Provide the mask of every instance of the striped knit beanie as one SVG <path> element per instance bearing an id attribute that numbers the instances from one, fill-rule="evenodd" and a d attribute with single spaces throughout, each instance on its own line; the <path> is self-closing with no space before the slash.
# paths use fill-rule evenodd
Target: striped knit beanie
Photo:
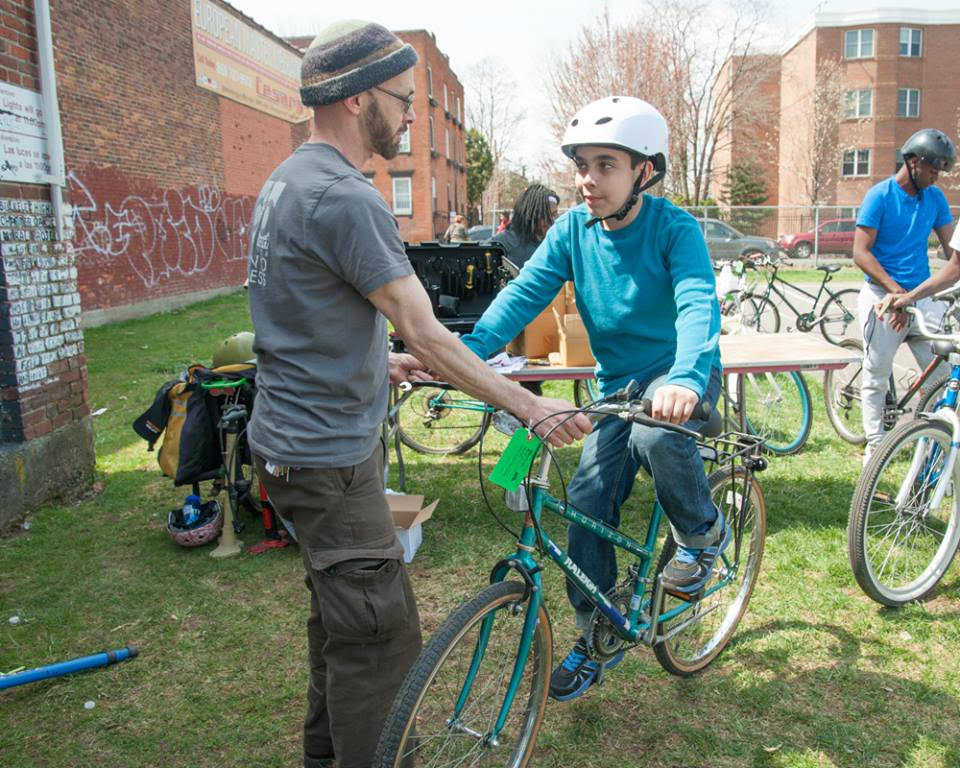
<path id="1" fill-rule="evenodd" d="M 309 107 L 331 104 L 362 92 L 390 79 L 414 66 L 419 58 L 411 45 L 403 43 L 395 34 L 376 23 L 354 20 L 342 20 L 327 27 L 316 36 L 301 62 L 301 103 Z"/>

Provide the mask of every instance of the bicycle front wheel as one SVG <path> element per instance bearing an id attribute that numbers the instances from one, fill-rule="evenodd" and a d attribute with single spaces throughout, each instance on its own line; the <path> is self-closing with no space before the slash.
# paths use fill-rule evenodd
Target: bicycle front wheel
<path id="1" fill-rule="evenodd" d="M 824 306 L 822 318 L 820 322 L 820 329 L 825 339 L 834 344 L 840 344 L 847 336 L 848 332 L 856 332 L 858 328 L 856 314 L 859 298 L 859 290 L 851 288 L 835 292 Z"/>
<path id="2" fill-rule="evenodd" d="M 515 665 L 528 603 L 523 602 L 524 585 L 515 581 L 493 583 L 458 609 L 439 627 L 410 670 L 396 698 L 382 732 L 373 764 L 378 768 L 396 768 L 474 766 L 505 766 L 521 768 L 530 762 L 546 704 L 552 660 L 552 636 L 547 611 L 541 602 L 533 643 L 503 728 L 493 740 L 492 730 L 504 701 Z"/>
<path id="3" fill-rule="evenodd" d="M 421 453 L 440 455 L 462 453 L 476 444 L 489 424 L 490 416 L 484 404 L 456 390 L 431 387 L 418 387 L 397 410 L 396 417 L 399 437 L 403 444 Z"/>
<path id="4" fill-rule="evenodd" d="M 854 445 L 862 445 L 866 440 L 863 425 L 861 399 L 862 360 L 857 360 L 840 369 L 827 371 L 824 376 L 824 393 L 826 412 L 831 425 L 842 439 Z M 857 351 L 862 355 L 863 347 L 861 341 L 854 339 L 843 339 L 838 346 Z"/>
<path id="5" fill-rule="evenodd" d="M 766 511 L 764 498 L 757 479 L 742 466 L 726 466 L 711 474 L 708 480 L 712 500 L 723 513 L 731 529 L 732 539 L 715 567 L 712 578 L 706 588 L 708 592 L 722 583 L 718 589 L 706 595 L 689 609 L 660 625 L 658 634 L 664 639 L 654 646 L 655 657 L 666 671 L 679 676 L 690 676 L 710 664 L 729 642 L 746 610 L 758 576 L 765 542 Z M 657 616 L 686 604 L 679 598 L 664 593 L 660 605 L 653 607 Z M 676 548 L 672 535 L 668 535 L 656 569 L 658 575 L 673 556 Z"/>
<path id="6" fill-rule="evenodd" d="M 790 455 L 800 451 L 808 439 L 812 424 L 812 404 L 808 386 L 803 376 L 798 372 L 747 374 L 744 384 L 744 396 L 748 431 L 763 438 L 766 448 L 777 455 Z"/>
<path id="7" fill-rule="evenodd" d="M 875 601 L 887 606 L 899 606 L 924 597 L 932 591 L 950 564 L 960 541 L 960 528 L 958 524 L 957 469 L 938 508 L 934 508 L 931 502 L 944 471 L 953 432 L 943 421 L 920 419 L 901 424 L 880 443 L 859 478 L 851 506 L 848 528 L 848 553 L 855 578 L 865 593 Z"/>
<path id="8" fill-rule="evenodd" d="M 775 333 L 779 331 L 781 319 L 779 311 L 775 304 L 766 297 L 748 296 L 743 299 L 741 304 L 742 320 L 742 326 L 758 332 L 769 333 Z"/>

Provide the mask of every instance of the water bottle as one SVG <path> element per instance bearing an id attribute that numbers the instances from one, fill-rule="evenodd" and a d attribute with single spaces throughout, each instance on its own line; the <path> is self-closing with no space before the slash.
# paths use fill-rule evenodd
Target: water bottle
<path id="1" fill-rule="evenodd" d="M 199 496 L 192 494 L 186 496 L 182 510 L 183 523 L 184 527 L 191 527 L 199 519 L 200 515 L 201 500 Z"/>

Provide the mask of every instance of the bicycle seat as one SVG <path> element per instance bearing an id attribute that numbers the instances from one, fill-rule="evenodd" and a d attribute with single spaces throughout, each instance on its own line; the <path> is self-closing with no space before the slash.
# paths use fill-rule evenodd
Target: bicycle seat
<path id="1" fill-rule="evenodd" d="M 831 274 L 840 271 L 841 267 L 840 265 L 832 264 L 827 265 L 820 265 L 815 268 L 821 270 L 829 274 Z"/>
<path id="2" fill-rule="evenodd" d="M 722 434 L 724 430 L 724 419 L 722 414 L 719 409 L 715 408 L 711 412 L 706 422 L 698 428 L 698 432 L 705 437 L 716 437 Z"/>

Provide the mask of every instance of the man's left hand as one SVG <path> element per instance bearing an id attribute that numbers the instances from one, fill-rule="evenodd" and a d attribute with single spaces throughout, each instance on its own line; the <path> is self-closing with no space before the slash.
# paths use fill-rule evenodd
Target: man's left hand
<path id="1" fill-rule="evenodd" d="M 390 382 L 395 385 L 408 381 L 428 381 L 432 379 L 425 365 L 412 355 L 404 353 L 391 353 L 389 355 L 389 372 Z"/>
<path id="2" fill-rule="evenodd" d="M 699 397 L 694 391 L 682 386 L 668 384 L 658 388 L 654 393 L 652 401 L 652 418 L 676 424 L 681 424 L 689 420 L 695 407 L 699 401 Z"/>

